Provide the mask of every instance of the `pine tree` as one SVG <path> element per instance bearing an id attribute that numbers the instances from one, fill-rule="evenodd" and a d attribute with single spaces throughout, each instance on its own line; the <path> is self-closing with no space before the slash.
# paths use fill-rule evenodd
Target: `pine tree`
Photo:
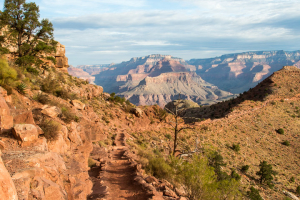
<path id="1" fill-rule="evenodd" d="M 267 182 L 265 183 L 270 184 L 273 179 L 273 175 L 274 175 L 278 174 L 272 169 L 272 166 L 265 161 L 264 161 L 260 163 L 259 168 L 260 166 L 260 171 L 257 172 L 256 175 L 260 176 L 260 183 Z"/>
<path id="2" fill-rule="evenodd" d="M 3 34 L 6 40 L 7 41 L 12 44 L 15 44 L 17 48 L 16 52 L 9 52 L 14 54 L 17 58 L 16 63 L 21 66 L 26 66 L 34 64 L 39 67 L 43 62 L 41 58 L 44 53 L 50 53 L 55 51 L 56 42 L 54 41 L 53 32 L 54 31 L 52 23 L 47 19 L 43 19 L 39 22 L 39 7 L 33 2 L 28 3 L 24 0 L 5 0 L 4 5 L 4 11 L 0 11 L 0 15 L 1 27 L 4 33 Z M 53 60 L 53 57 L 46 57 L 43 59 Z"/>

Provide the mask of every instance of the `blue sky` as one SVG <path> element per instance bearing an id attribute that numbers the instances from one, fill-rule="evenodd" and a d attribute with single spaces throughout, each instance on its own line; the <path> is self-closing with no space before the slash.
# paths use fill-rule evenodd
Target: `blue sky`
<path id="1" fill-rule="evenodd" d="M 74 66 L 84 64 L 105 64 L 126 61 L 133 57 L 145 56 L 151 54 L 165 54 L 183 58 L 187 60 L 193 58 L 205 58 L 219 56 L 223 54 L 259 50 L 300 50 L 300 0 L 185 0 L 83 0 L 35 0 L 36 4 L 40 6 L 40 14 L 42 18 L 49 18 L 55 29 L 55 39 L 65 45 L 70 64 Z M 1 5 L 5 0 L 0 0 Z"/>

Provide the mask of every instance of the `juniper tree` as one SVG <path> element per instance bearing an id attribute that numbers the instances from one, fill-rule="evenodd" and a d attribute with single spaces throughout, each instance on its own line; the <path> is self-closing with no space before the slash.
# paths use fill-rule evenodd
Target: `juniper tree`
<path id="1" fill-rule="evenodd" d="M 260 166 L 260 171 L 257 172 L 256 175 L 260 176 L 260 180 L 259 178 L 261 185 L 263 182 L 267 182 L 265 183 L 270 184 L 273 179 L 273 175 L 274 175 L 278 174 L 272 169 L 272 166 L 265 161 L 264 161 L 260 163 L 259 168 Z"/>
<path id="2" fill-rule="evenodd" d="M 4 5 L 3 11 L 0 11 L 0 19 L 4 38 L 5 38 L 8 43 L 16 45 L 16 51 L 12 52 L 17 58 L 15 63 L 21 66 L 26 66 L 34 64 L 37 66 L 39 66 L 44 63 L 43 58 L 45 59 L 54 61 L 53 57 L 42 57 L 46 53 L 50 53 L 55 51 L 55 46 L 57 42 L 54 41 L 53 32 L 54 31 L 52 23 L 47 19 L 38 20 L 40 16 L 39 11 L 39 7 L 33 2 L 28 3 L 24 0 L 5 0 Z M 1 43 L 3 43 L 3 39 Z"/>

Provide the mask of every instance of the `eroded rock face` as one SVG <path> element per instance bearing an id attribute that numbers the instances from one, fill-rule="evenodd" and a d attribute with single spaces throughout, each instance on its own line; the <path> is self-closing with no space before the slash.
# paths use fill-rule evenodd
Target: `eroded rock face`
<path id="1" fill-rule="evenodd" d="M 10 129 L 13 127 L 13 116 L 11 116 L 9 108 L 5 100 L 1 94 L 0 96 L 0 133 L 5 130 Z"/>
<path id="2" fill-rule="evenodd" d="M 67 69 L 69 67 L 68 63 L 68 59 L 65 55 L 65 46 L 59 43 L 57 43 L 56 50 L 55 59 L 56 57 L 56 63 L 55 67 L 59 68 L 63 68 Z M 67 73 L 67 70 L 66 71 Z"/>
<path id="3" fill-rule="evenodd" d="M 0 195 L 1 199 L 14 200 L 18 200 L 18 198 L 15 186 L 10 176 L 10 175 L 5 167 L 1 157 L 1 149 L 0 151 Z"/>

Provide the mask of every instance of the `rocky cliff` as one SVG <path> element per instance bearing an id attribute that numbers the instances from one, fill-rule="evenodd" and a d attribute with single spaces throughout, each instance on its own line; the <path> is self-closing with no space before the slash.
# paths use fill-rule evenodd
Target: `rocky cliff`
<path id="1" fill-rule="evenodd" d="M 187 62 L 191 65 L 194 65 L 196 68 L 196 73 L 201 76 L 204 80 L 213 84 L 219 87 L 220 89 L 234 93 L 241 93 L 248 90 L 250 88 L 252 88 L 274 72 L 280 69 L 284 66 L 289 65 L 300 67 L 300 51 L 287 52 L 285 51 L 259 51 L 255 52 L 249 52 L 233 54 L 224 55 L 219 57 L 207 59 L 193 59 Z"/>
<path id="2" fill-rule="evenodd" d="M 192 67 L 183 60 L 178 58 L 174 58 L 170 56 L 158 55 L 150 55 L 150 56 L 138 58 L 133 58 L 129 61 L 116 65 L 111 66 L 108 70 L 96 75 L 95 83 L 103 86 L 105 91 L 110 93 L 113 92 L 128 99 L 133 103 L 137 105 L 150 105 L 157 104 L 163 107 L 168 102 L 179 98 L 180 93 L 180 98 L 191 99 L 202 104 L 210 103 L 222 100 L 231 96 L 231 93 L 220 90 L 215 86 L 204 81 L 195 72 L 191 72 Z"/>
<path id="3" fill-rule="evenodd" d="M 273 72 L 278 70 L 285 65 L 293 65 L 300 68 L 300 51 L 289 52 L 281 51 L 260 51 L 258 52 L 249 52 L 224 55 L 219 57 L 206 59 L 193 59 L 188 61 L 170 56 L 157 54 L 138 58 L 133 58 L 129 61 L 118 64 L 114 64 L 102 66 L 102 68 L 90 66 L 79 66 L 86 72 L 96 77 L 95 83 L 103 86 L 105 91 L 110 93 L 115 92 L 126 97 L 131 99 L 134 103 L 138 104 L 140 98 L 142 99 L 142 88 L 134 90 L 141 92 L 132 96 L 128 94 L 136 87 L 137 87 L 141 81 L 147 77 L 156 77 L 163 73 L 172 71 L 177 72 L 194 72 L 206 82 L 220 89 L 234 94 L 243 92 L 255 86 Z M 153 93 L 152 97 L 145 97 L 150 100 L 141 100 L 141 103 L 149 102 L 148 104 L 163 102 L 172 99 L 167 92 L 158 94 Z M 187 94 L 184 98 L 191 98 L 190 95 L 181 90 L 182 95 Z M 205 102 L 203 98 L 198 99 L 202 99 L 202 103 L 207 103 L 209 100 Z M 179 68 L 176 70 L 176 64 Z M 164 100 L 157 100 L 159 99 L 166 99 Z M 79 73 L 77 76 L 80 77 Z M 161 70 L 166 70 L 165 72 Z"/>

